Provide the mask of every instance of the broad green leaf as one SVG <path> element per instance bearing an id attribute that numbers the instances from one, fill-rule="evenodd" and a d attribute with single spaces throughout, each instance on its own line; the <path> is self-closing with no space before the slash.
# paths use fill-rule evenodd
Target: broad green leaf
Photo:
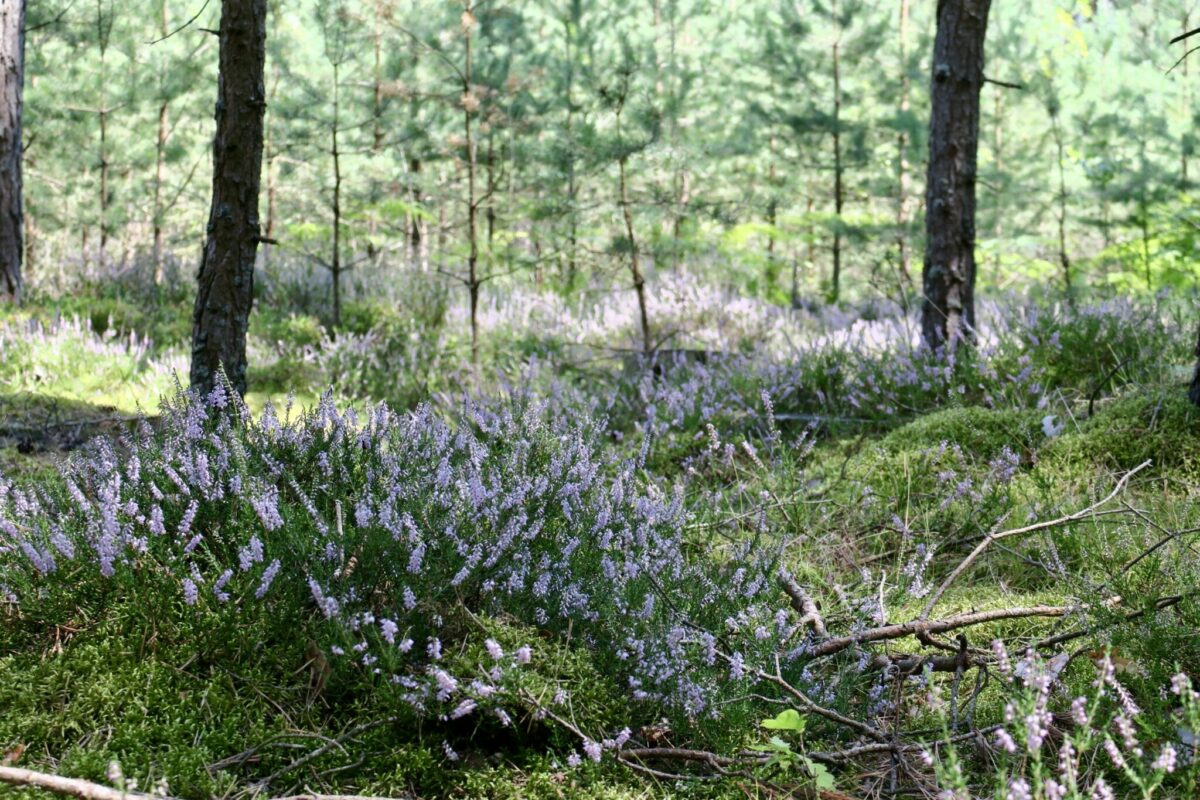
<path id="1" fill-rule="evenodd" d="M 793 731 L 798 733 L 804 731 L 806 724 L 806 719 L 793 709 L 787 709 L 772 719 L 764 720 L 761 722 L 762 727 L 770 730 L 782 730 Z"/>

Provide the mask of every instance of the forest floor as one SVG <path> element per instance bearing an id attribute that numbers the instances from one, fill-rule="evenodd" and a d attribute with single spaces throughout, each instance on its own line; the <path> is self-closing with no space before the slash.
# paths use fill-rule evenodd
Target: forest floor
<path id="1" fill-rule="evenodd" d="M 434 797 L 637 798 L 931 795 L 961 785 L 962 797 L 1063 780 L 1062 741 L 1076 741 L 1079 797 L 1103 780 L 1122 796 L 1190 797 L 1197 778 L 1186 695 L 1164 689 L 1180 671 L 1200 677 L 1200 413 L 1184 397 L 1194 337 L 1184 311 L 1163 300 L 1040 308 L 1016 299 L 989 308 L 977 353 L 950 365 L 912 350 L 911 324 L 902 312 L 870 305 L 844 313 L 730 306 L 717 292 L 683 311 L 665 300 L 659 316 L 687 336 L 652 366 L 607 348 L 634 329 L 628 316 L 529 299 L 524 311 L 498 311 L 485 328 L 484 367 L 463 365 L 464 343 L 454 314 L 353 304 L 336 334 L 313 317 L 262 307 L 252 327 L 249 420 L 244 430 L 210 422 L 206 435 L 249 452 L 235 485 L 278 460 L 280 529 L 257 506 L 233 526 L 233 537 L 262 524 L 286 572 L 321 560 L 304 549 L 316 530 L 348 541 L 370 524 L 343 481 L 367 491 L 388 465 L 412 457 L 411 487 L 448 468 L 463 495 L 527 491 L 564 460 L 575 463 L 529 554 L 584 577 L 550 592 L 634 590 L 573 555 L 612 515 L 671 543 L 642 613 L 630 602 L 610 620 L 564 610 L 557 621 L 533 595 L 486 602 L 487 581 L 367 559 L 369 534 L 324 582 L 371 580 L 372 599 L 358 616 L 335 622 L 300 574 L 256 605 L 246 549 L 204 544 L 198 605 L 179 581 L 192 549 L 138 537 L 147 507 L 165 512 L 185 541 L 192 530 L 220 531 L 227 498 L 208 499 L 183 467 L 179 509 L 144 475 L 205 442 L 188 432 L 196 411 L 174 398 L 185 349 L 185 302 L 144 304 L 111 291 L 45 301 L 0 321 L 0 763 L 188 798 L 278 796 L 303 791 L 433 799 Z M 420 703 L 389 688 L 370 660 L 341 656 L 359 633 L 394 608 L 402 634 L 432 625 L 430 662 L 394 667 L 393 685 L 413 687 L 430 675 L 438 681 Z M 97 477 L 118 463 L 128 554 L 118 557 L 115 579 L 88 554 L 107 484 Z M 374 458 L 338 450 L 321 437 L 346 427 L 368 430 L 373 403 L 420 411 Z M 405 497 L 431 548 L 439 500 Z M 235 603 L 212 600 L 204 581 L 229 561 Z M 502 538 L 501 523 L 455 510 L 478 541 Z M 918 624 L 995 611 L 995 617 L 931 633 Z M 684 563 L 710 587 L 703 602 L 689 594 Z M 774 580 L 783 571 L 801 585 L 812 609 Z M 1087 725 L 1072 723 L 1072 699 L 1089 697 Z M 418 460 L 470 437 L 445 464 Z M 436 418 L 448 423 L 445 443 L 421 438 Z M 496 467 L 473 489 L 472 459 Z M 399 601 L 399 580 L 417 591 L 417 605 Z M 1122 739 L 1122 714 L 1133 719 L 1137 744 Z M 1111 738 L 1130 764 L 1100 755 Z M 330 386 L 340 418 L 317 400 Z M 1165 746 L 1182 752 L 1178 766 L 1161 761 Z M 365 588 L 337 596 L 345 612 Z M 933 743 L 957 736 L 959 748 L 937 750 Z M 890 625 L 913 623 L 907 632 L 877 633 Z M 805 723 L 778 715 L 794 705 Z"/>

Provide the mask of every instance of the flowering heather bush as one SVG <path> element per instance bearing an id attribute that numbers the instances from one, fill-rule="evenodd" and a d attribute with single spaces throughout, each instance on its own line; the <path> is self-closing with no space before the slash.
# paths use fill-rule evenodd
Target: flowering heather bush
<path id="1" fill-rule="evenodd" d="M 1145 800 L 1170 791 L 1165 785 L 1169 780 L 1185 789 L 1183 796 L 1193 796 L 1198 772 L 1192 745 L 1200 723 L 1200 700 L 1187 673 L 1178 672 L 1162 694 L 1175 707 L 1169 719 L 1149 719 L 1116 674 L 1113 661 L 1106 652 L 1097 669 L 1097 675 L 1085 692 L 1068 700 L 1057 695 L 1056 686 L 1070 659 L 1066 654 L 1047 660 L 1032 652 L 1014 664 L 1000 642 L 993 645 L 999 675 L 1010 698 L 1004 708 L 1004 722 L 992 731 L 990 744 L 999 761 L 993 772 L 994 792 L 971 792 L 954 749 L 950 747 L 935 764 L 944 799 L 953 800 L 989 795 L 1010 800 L 1112 800 L 1118 797 L 1139 797 Z"/>
<path id="2" fill-rule="evenodd" d="M 120 335 L 111 326 L 102 334 L 95 331 L 91 322 L 77 318 L 58 318 L 45 322 L 35 319 L 18 317 L 0 322 L 0 351 L 5 355 L 0 361 L 0 389 L 26 392 L 30 391 L 89 399 L 96 393 L 121 391 L 129 398 L 156 398 L 159 394 L 170 391 L 177 371 L 186 372 L 186 360 L 178 353 L 157 354 L 149 340 L 134 333 Z"/>
<path id="3" fill-rule="evenodd" d="M 772 606 L 778 599 L 773 548 L 742 546 L 724 562 L 715 562 L 685 539 L 682 494 L 639 482 L 636 463 L 609 462 L 597 452 L 598 428 L 593 422 L 550 420 L 538 406 L 465 407 L 452 426 L 426 407 L 402 416 L 379 406 L 362 416 L 339 412 L 327 397 L 312 414 L 288 423 L 268 409 L 257 422 L 219 389 L 204 402 L 184 398 L 168 406 L 160 425 L 117 445 L 102 440 L 63 469 L 61 488 L 0 486 L 0 591 L 29 631 L 103 613 L 122 601 L 138 602 L 155 625 L 178 620 L 264 615 L 283 620 L 326 620 L 325 644 L 341 662 L 403 688 L 406 701 L 420 709 L 449 704 L 464 715 L 475 675 L 453 675 L 438 665 L 464 638 L 459 609 L 505 616 L 546 631 L 569 635 L 625 679 L 634 697 L 699 717 L 723 689 L 724 667 L 717 668 L 713 635 L 698 635 L 681 620 L 709 630 L 745 631 L 750 644 L 766 649 L 781 623 Z M 518 662 L 536 657 L 537 644 L 514 652 Z"/>

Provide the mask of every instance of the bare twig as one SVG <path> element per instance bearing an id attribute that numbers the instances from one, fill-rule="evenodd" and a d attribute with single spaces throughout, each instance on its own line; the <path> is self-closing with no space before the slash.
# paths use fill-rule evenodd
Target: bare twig
<path id="1" fill-rule="evenodd" d="M 933 593 L 921 613 L 920 619 L 927 619 L 941 598 L 954 582 L 993 542 L 1009 537 L 1031 533 L 1056 527 L 1083 519 L 1111 501 L 1120 494 L 1133 476 L 1151 464 L 1151 460 L 1146 460 L 1125 474 L 1115 485 L 1111 492 L 1101 500 L 1075 512 L 1054 519 L 990 534 L 984 538 L 950 574 Z"/>
<path id="2" fill-rule="evenodd" d="M 824 638 L 828 636 L 826 627 L 818 606 L 805 589 L 792 577 L 786 573 L 781 575 L 783 589 L 790 599 L 793 608 L 801 617 L 798 624 L 809 626 L 818 637 Z"/>
<path id="3" fill-rule="evenodd" d="M 40 789 L 57 794 L 90 800 L 172 800 L 159 796 L 116 789 L 80 779 L 68 778 L 16 767 L 0 766 L 0 783 L 16 786 L 22 786 Z"/>
<path id="4" fill-rule="evenodd" d="M 820 657 L 835 654 L 856 645 L 869 642 L 891 640 L 912 636 L 920 637 L 943 633 L 993 621 L 1034 617 L 1062 617 L 1073 611 L 1075 607 L 1041 605 L 1037 606 L 996 609 L 986 611 L 965 613 L 934 621 L 919 619 L 870 629 L 846 636 L 833 638 L 815 645 L 805 654 L 811 657 Z"/>
<path id="5" fill-rule="evenodd" d="M 255 783 L 256 788 L 262 789 L 268 786 L 270 782 L 311 762 L 333 749 L 341 747 L 343 742 L 370 730 L 392 722 L 397 718 L 393 716 L 365 723 L 355 727 L 338 737 L 311 751 L 304 756 L 294 761 Z"/>
<path id="6" fill-rule="evenodd" d="M 89 800 L 174 800 L 168 796 L 121 790 L 85 780 L 64 777 L 32 770 L 5 766 L 0 766 L 0 783 L 34 788 L 57 794 Z M 275 798 L 270 800 L 409 800 L 409 798 L 381 798 L 356 795 L 325 794 L 307 791 L 298 794 Z"/>

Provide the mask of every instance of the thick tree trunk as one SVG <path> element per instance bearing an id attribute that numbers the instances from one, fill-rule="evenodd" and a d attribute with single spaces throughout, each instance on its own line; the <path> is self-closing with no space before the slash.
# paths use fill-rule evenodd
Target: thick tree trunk
<path id="1" fill-rule="evenodd" d="M 24 0 L 0 0 L 0 68 L 3 72 L 0 99 L 0 300 L 20 302 L 23 288 L 21 271 L 23 238 L 22 179 L 22 104 L 24 49 Z"/>
<path id="2" fill-rule="evenodd" d="M 937 30 L 932 68 L 930 142 L 926 202 L 926 245 L 923 274 L 923 335 L 926 345 L 933 349 L 971 340 L 975 322 L 973 295 L 976 268 L 974 254 L 977 162 L 980 110 L 980 92 L 983 82 L 984 44 L 990 0 L 938 0 Z"/>
<path id="3" fill-rule="evenodd" d="M 1188 397 L 1191 403 L 1200 407 L 1200 333 L 1198 333 L 1197 343 L 1195 353 L 1197 360 L 1193 376 L 1188 393 Z"/>
<path id="4" fill-rule="evenodd" d="M 218 96 L 216 106 L 216 132 L 213 145 L 213 186 L 207 240 L 201 263 L 193 320 L 191 386 L 203 394 L 212 390 L 222 366 L 235 390 L 243 396 L 246 390 L 246 337 L 252 303 L 256 252 L 260 237 L 258 207 L 263 149 L 263 126 L 265 106 L 264 73 L 267 0 L 223 0 L 219 34 L 220 44 Z"/>

